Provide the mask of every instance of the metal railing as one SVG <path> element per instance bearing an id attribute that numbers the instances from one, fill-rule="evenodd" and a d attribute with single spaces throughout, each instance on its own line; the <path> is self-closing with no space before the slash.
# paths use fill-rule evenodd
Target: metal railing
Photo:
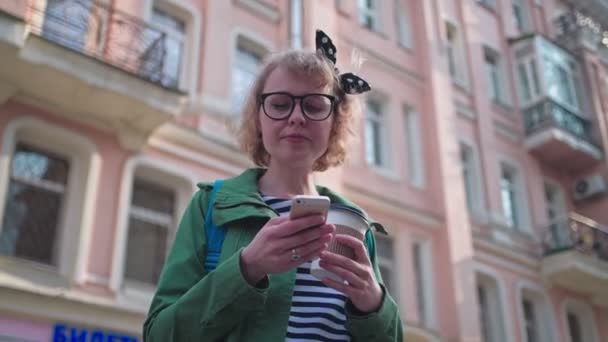
<path id="1" fill-rule="evenodd" d="M 575 213 L 571 213 L 565 218 L 561 220 L 557 220 L 546 228 L 543 234 L 543 251 L 545 256 L 557 253 L 564 251 L 575 250 L 583 254 L 590 255 L 608 262 L 608 229 L 599 225 L 597 222 Z"/>
<path id="2" fill-rule="evenodd" d="M 596 146 L 591 133 L 591 123 L 587 120 L 575 114 L 568 109 L 552 100 L 547 98 L 523 110 L 525 130 L 527 135 L 531 135 L 544 129 L 553 127 L 561 129 L 592 145 Z"/>
<path id="3" fill-rule="evenodd" d="M 165 72 L 165 64 L 167 56 L 167 34 L 155 28 L 138 18 L 115 9 L 109 5 L 95 0 L 46 0 L 46 6 L 41 8 L 38 1 L 31 1 L 28 10 L 27 21 L 31 31 L 45 39 L 64 47 L 91 57 L 139 77 L 170 89 L 178 89 L 178 78 Z"/>

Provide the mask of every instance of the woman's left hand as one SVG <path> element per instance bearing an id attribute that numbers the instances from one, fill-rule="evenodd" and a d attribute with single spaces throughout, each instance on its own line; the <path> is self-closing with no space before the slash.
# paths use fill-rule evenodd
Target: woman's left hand
<path id="1" fill-rule="evenodd" d="M 347 295 L 354 306 L 359 310 L 366 313 L 374 312 L 380 307 L 383 297 L 382 289 L 375 277 L 372 265 L 363 242 L 351 236 L 341 234 L 337 234 L 333 237 L 337 242 L 350 247 L 355 251 L 355 259 L 353 260 L 338 254 L 327 251 L 321 252 L 320 263 L 321 267 L 336 274 L 346 281 L 341 283 L 328 278 L 322 280 L 324 284 Z"/>

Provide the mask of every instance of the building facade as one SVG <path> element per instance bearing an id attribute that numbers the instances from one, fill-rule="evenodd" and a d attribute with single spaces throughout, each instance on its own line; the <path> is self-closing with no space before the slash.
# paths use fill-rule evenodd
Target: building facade
<path id="1" fill-rule="evenodd" d="M 314 176 L 319 184 L 328 185 L 360 204 L 389 229 L 389 237 L 377 236 L 382 274 L 401 308 L 407 341 L 588 342 L 608 341 L 608 166 L 605 156 L 608 145 L 608 3 L 604 0 L 229 0 L 0 0 L 0 341 L 138 341 L 153 291 L 180 217 L 199 182 L 230 177 L 253 165 L 238 149 L 234 136 L 246 92 L 266 54 L 290 48 L 314 49 L 314 30 L 320 27 L 333 38 L 338 50 L 338 68 L 363 74 L 372 86 L 346 165 Z M 356 51 L 366 59 L 361 67 L 352 64 L 351 51 Z"/>

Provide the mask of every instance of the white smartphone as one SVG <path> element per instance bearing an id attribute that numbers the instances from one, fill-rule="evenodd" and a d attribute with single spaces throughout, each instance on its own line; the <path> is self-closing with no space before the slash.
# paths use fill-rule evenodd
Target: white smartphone
<path id="1" fill-rule="evenodd" d="M 323 215 L 326 219 L 330 205 L 330 201 L 329 197 L 325 196 L 301 195 L 296 195 L 292 200 L 292 205 L 290 211 L 290 218 L 294 219 L 312 215 Z"/>

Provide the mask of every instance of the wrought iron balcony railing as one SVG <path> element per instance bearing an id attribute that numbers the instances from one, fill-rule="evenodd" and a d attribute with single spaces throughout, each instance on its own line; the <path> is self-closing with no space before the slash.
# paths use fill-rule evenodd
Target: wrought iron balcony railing
<path id="1" fill-rule="evenodd" d="M 564 251 L 575 250 L 583 254 L 590 255 L 608 262 L 608 230 L 592 220 L 572 212 L 568 217 L 551 224 L 544 232 L 543 239 L 543 251 L 545 256 L 550 255 Z"/>
<path id="2" fill-rule="evenodd" d="M 525 130 L 527 135 L 531 135 L 547 128 L 559 128 L 596 147 L 591 134 L 591 125 L 589 121 L 575 114 L 563 106 L 550 99 L 546 99 L 529 107 L 523 111 Z"/>
<path id="3" fill-rule="evenodd" d="M 165 64 L 167 57 L 167 33 L 152 27 L 140 19 L 129 14 L 119 11 L 108 5 L 94 0 L 47 0 L 44 8 L 40 7 L 39 1 L 32 1 L 29 7 L 27 21 L 31 31 L 52 42 L 85 55 L 89 56 L 146 80 L 150 81 L 170 89 L 177 89 L 179 81 L 176 75 L 171 75 L 166 72 Z"/>

